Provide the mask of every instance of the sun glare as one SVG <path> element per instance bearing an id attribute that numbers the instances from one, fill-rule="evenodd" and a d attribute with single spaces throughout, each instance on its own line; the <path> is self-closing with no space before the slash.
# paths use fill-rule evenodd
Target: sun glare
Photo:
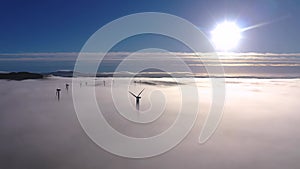
<path id="1" fill-rule="evenodd" d="M 218 24 L 214 30 L 212 32 L 211 30 L 212 37 L 212 41 L 214 44 L 216 48 L 216 49 L 221 50 L 227 51 L 236 47 L 241 37 L 241 30 L 237 25 L 236 23 L 232 22 L 225 21 L 225 22 Z"/>

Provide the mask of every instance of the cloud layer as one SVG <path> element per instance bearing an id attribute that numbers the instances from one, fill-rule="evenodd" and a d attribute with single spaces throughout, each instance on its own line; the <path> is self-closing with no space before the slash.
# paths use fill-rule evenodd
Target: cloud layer
<path id="1" fill-rule="evenodd" d="M 161 60 L 162 65 L 167 63 L 174 67 L 178 67 L 178 58 L 191 68 L 194 73 L 206 74 L 206 67 L 220 66 L 219 63 L 223 66 L 227 76 L 259 76 L 300 77 L 300 53 L 216 53 L 193 53 L 171 52 L 167 53 L 159 52 L 141 52 L 137 53 L 125 52 L 110 52 L 105 55 L 100 65 L 99 72 L 114 72 L 120 63 L 121 63 L 125 60 L 129 63 L 143 62 L 145 64 L 149 63 L 149 58 L 154 60 L 157 59 Z M 46 72 L 64 69 L 73 70 L 76 60 L 80 53 L 72 52 L 59 52 L 57 53 L 4 53 L 0 54 L 0 71 L 25 71 Z M 105 54 L 101 53 L 81 53 L 84 57 L 80 60 L 92 64 L 99 60 L 99 56 Z M 134 53 L 136 57 L 129 57 Z"/>

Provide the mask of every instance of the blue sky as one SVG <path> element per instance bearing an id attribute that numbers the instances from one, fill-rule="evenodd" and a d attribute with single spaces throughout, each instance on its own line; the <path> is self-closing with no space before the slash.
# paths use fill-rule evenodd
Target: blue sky
<path id="1" fill-rule="evenodd" d="M 236 1 L 232 0 L 214 1 L 179 1 L 175 0 L 171 1 L 162 1 L 158 0 L 146 1 L 121 0 L 99 1 L 61 1 L 57 0 L 47 1 L 30 0 L 26 1 L 7 0 L 1 1 L 0 10 L 0 18 L 1 22 L 0 31 L 0 53 L 46 52 L 78 52 L 84 43 L 93 33 L 104 25 L 117 18 L 130 14 L 140 12 L 163 12 L 173 14 L 186 19 L 199 27 L 203 32 L 207 34 L 220 22 L 226 19 L 230 20 L 234 20 L 242 27 L 247 27 L 264 22 L 271 22 L 270 24 L 244 32 L 243 37 L 239 45 L 236 49 L 236 52 L 254 52 L 293 53 L 300 52 L 300 35 L 298 31 L 300 30 L 300 1 L 282 0 Z M 119 48 L 125 50 L 132 50 L 130 48 Z M 151 45 L 151 39 L 147 42 Z M 175 51 L 181 49 L 172 49 Z"/>

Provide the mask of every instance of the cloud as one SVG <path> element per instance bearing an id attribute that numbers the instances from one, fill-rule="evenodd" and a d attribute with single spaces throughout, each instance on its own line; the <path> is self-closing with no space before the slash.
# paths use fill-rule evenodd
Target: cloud
<path id="1" fill-rule="evenodd" d="M 153 168 L 196 168 L 200 166 L 204 168 L 240 168 L 245 166 L 251 168 L 296 168 L 299 164 L 299 149 L 300 145 L 298 131 L 300 119 L 299 108 L 299 80 L 268 80 L 246 79 L 227 79 L 226 102 L 222 122 L 213 137 L 206 144 L 198 145 L 197 140 L 204 120 L 210 108 L 211 99 L 210 92 L 210 82 L 205 79 L 198 79 L 197 83 L 199 87 L 200 99 L 199 114 L 194 126 L 189 135 L 175 148 L 160 156 L 137 160 L 115 156 L 97 146 L 84 132 L 77 119 L 73 104 L 72 93 L 63 92 L 60 103 L 55 98 L 55 87 L 62 85 L 71 79 L 57 79 L 26 81 L 21 82 L 9 81 L 2 81 L 0 91 L 1 95 L 0 100 L 1 107 L 0 130 L 1 137 L 0 152 L 1 159 L 0 168 L 56 168 L 60 169 L 65 168 L 79 169 L 86 168 L 142 168 L 146 169 Z M 126 135 L 138 137 L 149 137 L 165 131 L 174 121 L 178 113 L 177 109 L 179 97 L 174 97 L 176 87 L 167 88 L 141 84 L 135 87 L 133 83 L 132 88 L 146 88 L 144 96 L 151 95 L 151 91 L 159 90 L 166 95 L 168 102 L 162 116 L 153 123 L 145 124 L 132 123 L 118 114 L 108 88 L 103 86 L 98 86 L 96 94 L 97 102 L 103 111 L 103 115 L 112 127 Z M 144 97 L 142 101 L 142 107 L 160 102 L 165 98 L 151 99 Z M 167 84 L 161 79 L 147 79 L 147 82 Z M 124 90 L 126 85 L 115 85 L 113 90 Z M 83 90 L 90 86 L 80 88 L 78 83 L 74 89 Z M 193 102 L 192 98 L 187 98 L 189 102 Z M 189 87 L 188 84 L 179 87 Z"/>
<path id="2" fill-rule="evenodd" d="M 182 72 L 183 71 L 178 69 L 182 66 L 182 62 L 178 62 L 178 59 L 182 61 L 192 69 L 193 73 L 207 74 L 205 67 L 210 66 L 220 66 L 219 62 L 224 68 L 227 76 L 235 75 L 244 76 L 276 76 L 285 77 L 287 76 L 300 77 L 299 69 L 300 67 L 300 53 L 253 53 L 255 52 L 247 53 L 217 53 L 218 58 L 213 56 L 217 54 L 211 53 L 195 53 L 173 52 L 139 52 L 135 53 L 129 52 L 108 52 L 105 56 L 101 63 L 100 71 L 107 72 L 115 71 L 116 67 L 125 60 L 129 64 L 128 66 L 143 62 L 147 63 L 153 61 L 159 63 L 158 67 L 162 67 L 169 66 L 173 68 L 175 72 Z M 67 69 L 72 69 L 76 60 L 79 55 L 83 56 L 81 60 L 89 64 L 96 64 L 99 59 L 99 55 L 104 55 L 104 53 L 87 53 L 65 52 L 52 52 L 48 53 L 4 53 L 0 54 L 0 63 L 5 64 L 5 61 L 9 61 L 15 63 L 16 68 L 21 65 L 21 61 L 28 66 L 23 69 L 27 71 L 27 67 L 31 67 L 36 68 L 32 65 L 40 64 L 42 62 L 52 66 L 51 71 L 59 69 L 66 69 L 64 64 L 56 64 L 57 62 L 64 63 L 64 61 L 70 61 Z M 10 71 L 12 68 L 7 68 L 0 71 Z M 135 57 L 127 57 L 133 54 L 135 54 Z M 57 65 L 61 66 L 57 69 Z M 151 71 L 151 73 L 155 73 L 155 71 Z"/>
<path id="3" fill-rule="evenodd" d="M 196 53 L 174 52 L 140 52 L 135 54 L 142 56 L 160 57 L 164 56 L 167 59 L 173 59 L 169 56 L 175 55 L 184 59 L 192 59 L 211 60 L 215 60 L 214 56 L 218 56 L 220 60 L 228 61 L 229 60 L 234 60 L 238 59 L 238 61 L 247 60 L 255 60 L 259 59 L 259 60 L 263 59 L 268 60 L 281 59 L 283 60 L 289 58 L 300 59 L 300 53 L 256 53 L 252 52 L 248 53 Z M 3 60 L 44 60 L 50 59 L 53 60 L 67 60 L 69 59 L 76 60 L 80 53 L 74 52 L 50 52 L 46 53 L 0 53 L 0 61 Z M 123 59 L 127 56 L 133 54 L 132 52 L 110 52 L 105 55 L 107 59 L 116 60 Z M 88 57 L 96 57 L 104 53 L 81 53 L 81 55 Z"/>

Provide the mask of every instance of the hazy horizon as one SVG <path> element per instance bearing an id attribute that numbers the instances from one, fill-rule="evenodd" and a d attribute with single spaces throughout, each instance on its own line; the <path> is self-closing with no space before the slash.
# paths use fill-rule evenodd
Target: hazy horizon
<path id="1" fill-rule="evenodd" d="M 222 66 L 224 67 L 225 77 L 251 77 L 274 78 L 300 78 L 300 53 L 224 53 L 220 53 L 218 56 Z M 5 72 L 14 72 L 25 71 L 37 73 L 46 73 L 64 70 L 73 71 L 78 53 L 15 53 L 13 54 L 0 54 L 0 71 Z M 172 55 L 179 56 L 192 70 L 195 76 L 207 76 L 205 66 L 215 66 L 215 58 L 211 57 L 209 53 L 198 53 L 197 57 L 195 53 L 175 52 L 171 52 Z M 129 55 L 133 52 L 109 52 L 99 66 L 98 73 L 115 73 L 117 66 Z M 164 53 L 140 53 L 140 58 L 135 58 L 139 60 L 148 57 L 158 58 L 165 62 L 172 64 L 172 58 Z M 149 69 L 144 71 L 150 75 L 153 74 L 159 75 L 159 73 L 165 74 L 167 73 L 160 70 Z M 190 72 L 167 72 L 170 73 L 180 73 L 187 76 Z M 130 61 L 134 63 L 135 59 Z M 128 73 L 136 73 L 132 72 L 128 71 Z M 97 54 L 91 54 L 93 55 L 97 56 Z"/>

